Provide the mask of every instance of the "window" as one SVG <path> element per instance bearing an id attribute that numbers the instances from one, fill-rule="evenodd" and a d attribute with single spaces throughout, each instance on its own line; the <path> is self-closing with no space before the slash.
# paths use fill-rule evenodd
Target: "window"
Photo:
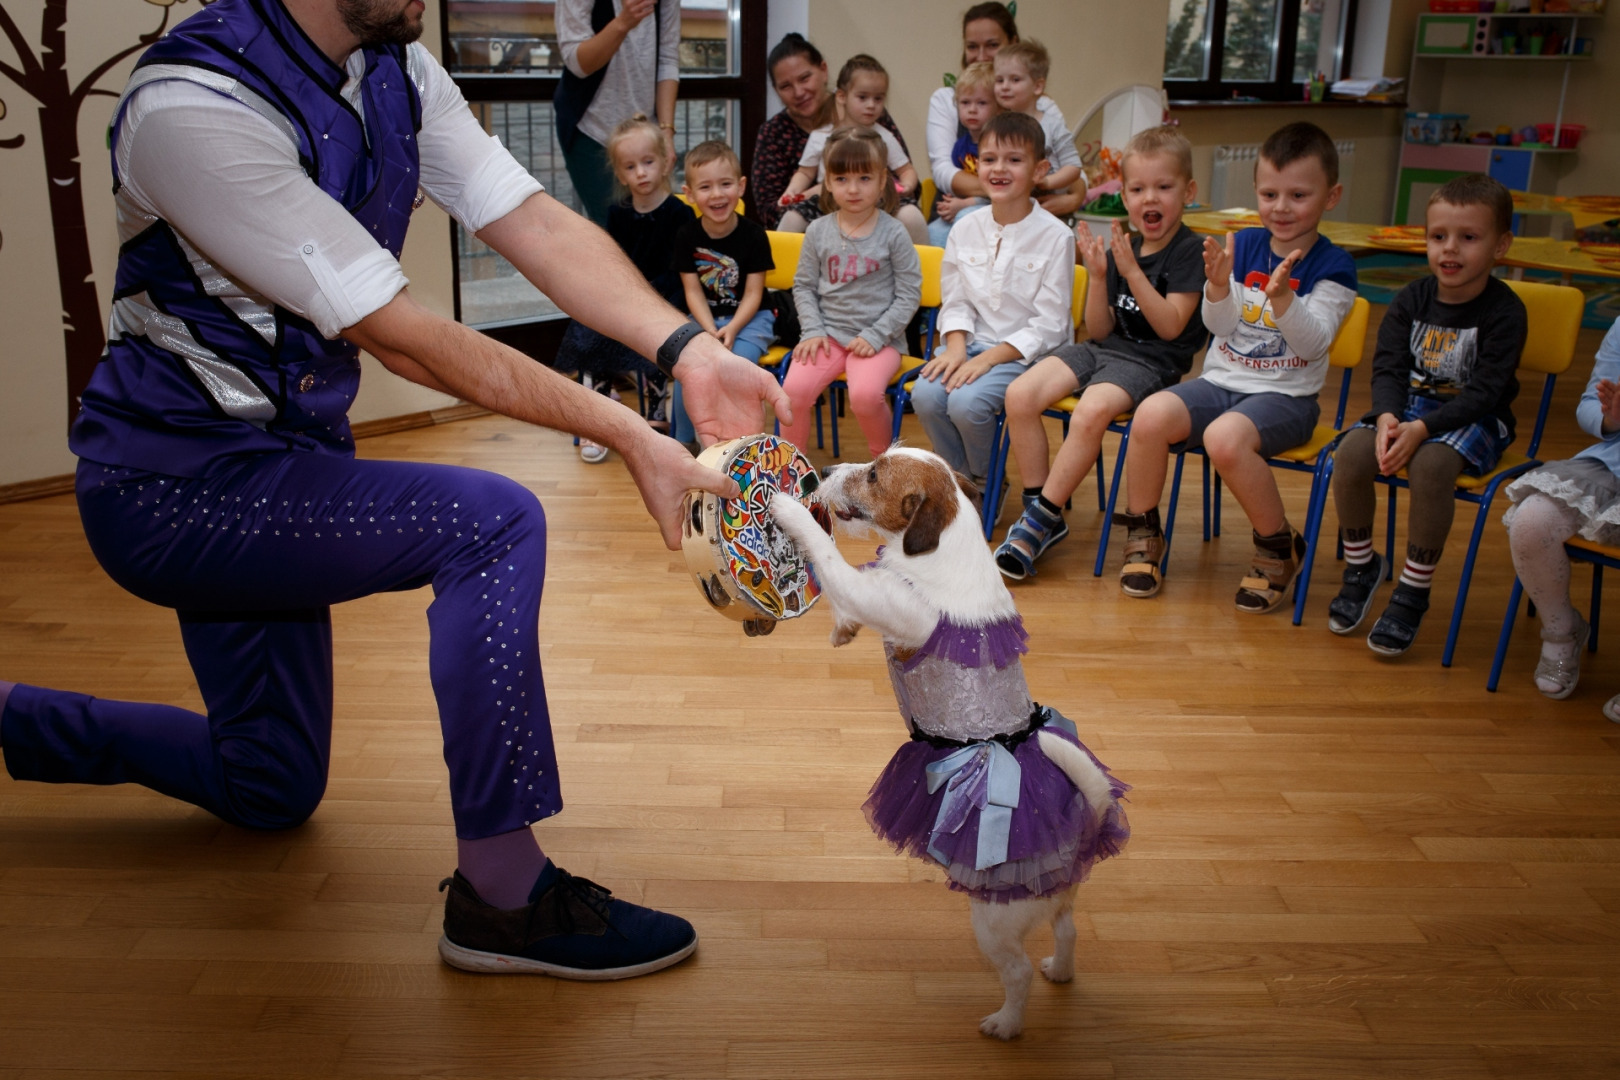
<path id="1" fill-rule="evenodd" d="M 1211 100 L 1236 98 L 1269 101 L 1301 100 L 1312 77 L 1320 71 L 1330 82 L 1349 70 L 1355 0 L 1170 0 L 1165 53 L 1165 89 L 1174 99 Z"/>
<path id="2" fill-rule="evenodd" d="M 442 5 L 445 63 L 486 130 L 497 137 L 554 197 L 579 210 L 557 140 L 551 102 L 564 67 L 555 34 L 554 3 L 547 0 L 448 0 Z M 764 16 L 742 0 L 661 0 L 679 4 L 681 13 L 680 82 L 675 118 L 677 153 L 708 139 L 724 138 L 749 161 L 753 140 L 764 117 Z M 452 224 L 456 254 L 457 318 L 471 326 L 507 326 L 563 318 L 559 309 L 493 250 Z"/>

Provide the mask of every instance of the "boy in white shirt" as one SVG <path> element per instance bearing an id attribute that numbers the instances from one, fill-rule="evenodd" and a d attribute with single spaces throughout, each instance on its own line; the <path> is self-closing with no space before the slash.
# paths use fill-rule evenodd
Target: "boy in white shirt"
<path id="1" fill-rule="evenodd" d="M 984 487 L 1006 388 L 1032 361 L 1073 340 L 1071 302 L 1076 248 L 1068 227 L 1032 201 L 1033 192 L 1048 170 L 1043 131 L 1035 118 L 1021 112 L 1003 112 L 986 123 L 979 141 L 979 170 L 989 194 L 990 212 L 971 215 L 952 228 L 942 264 L 942 306 L 937 324 L 945 343 L 923 368 L 911 391 L 913 405 L 935 449 L 952 467 Z"/>

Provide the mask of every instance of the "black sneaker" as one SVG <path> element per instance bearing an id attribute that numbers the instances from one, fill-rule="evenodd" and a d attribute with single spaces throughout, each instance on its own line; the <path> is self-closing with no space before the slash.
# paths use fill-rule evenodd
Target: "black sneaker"
<path id="1" fill-rule="evenodd" d="M 1370 562 L 1361 564 L 1347 564 L 1344 569 L 1341 589 L 1329 606 L 1329 629 L 1337 635 L 1349 635 L 1361 624 L 1369 610 L 1376 591 L 1383 579 L 1385 563 L 1382 554 L 1374 552 Z"/>
<path id="2" fill-rule="evenodd" d="M 440 883 L 440 891 L 448 889 L 443 934 L 438 945 L 441 957 L 448 965 L 472 972 L 531 973 L 587 981 L 608 981 L 649 974 L 678 963 L 696 951 L 697 935 L 690 923 L 678 917 L 613 898 L 608 889 L 549 864 L 536 884 L 534 899 L 524 907 L 506 910 L 486 904 L 459 871 Z"/>
<path id="3" fill-rule="evenodd" d="M 1369 648 L 1380 655 L 1393 656 L 1402 654 L 1409 649 L 1419 629 L 1424 613 L 1429 609 L 1429 590 L 1416 588 L 1397 582 L 1385 611 L 1376 622 L 1367 639 Z"/>

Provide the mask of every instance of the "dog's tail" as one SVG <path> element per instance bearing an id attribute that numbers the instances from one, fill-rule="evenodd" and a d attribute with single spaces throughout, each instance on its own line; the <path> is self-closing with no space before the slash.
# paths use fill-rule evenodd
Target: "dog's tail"
<path id="1" fill-rule="evenodd" d="M 1101 820 L 1115 804 L 1110 782 L 1106 774 L 1086 752 L 1074 744 L 1049 731 L 1044 730 L 1037 733 L 1041 750 L 1061 769 L 1084 795 L 1088 804 Z"/>

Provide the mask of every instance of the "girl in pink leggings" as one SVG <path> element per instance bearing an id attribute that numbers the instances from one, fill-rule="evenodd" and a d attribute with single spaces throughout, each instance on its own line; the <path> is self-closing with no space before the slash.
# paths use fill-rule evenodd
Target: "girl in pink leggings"
<path id="1" fill-rule="evenodd" d="M 783 425 L 783 436 L 798 446 L 806 445 L 813 403 L 832 381 L 843 375 L 848 382 L 850 403 L 873 455 L 883 452 L 891 441 L 892 419 L 885 391 L 900 366 L 904 329 L 919 307 L 921 280 L 920 262 L 906 229 L 889 214 L 899 204 L 881 139 L 871 127 L 845 127 L 831 133 L 824 154 L 826 178 L 821 197 L 825 214 L 808 226 L 795 280 L 794 299 L 803 332 L 783 384 L 793 404 L 794 423 Z"/>

